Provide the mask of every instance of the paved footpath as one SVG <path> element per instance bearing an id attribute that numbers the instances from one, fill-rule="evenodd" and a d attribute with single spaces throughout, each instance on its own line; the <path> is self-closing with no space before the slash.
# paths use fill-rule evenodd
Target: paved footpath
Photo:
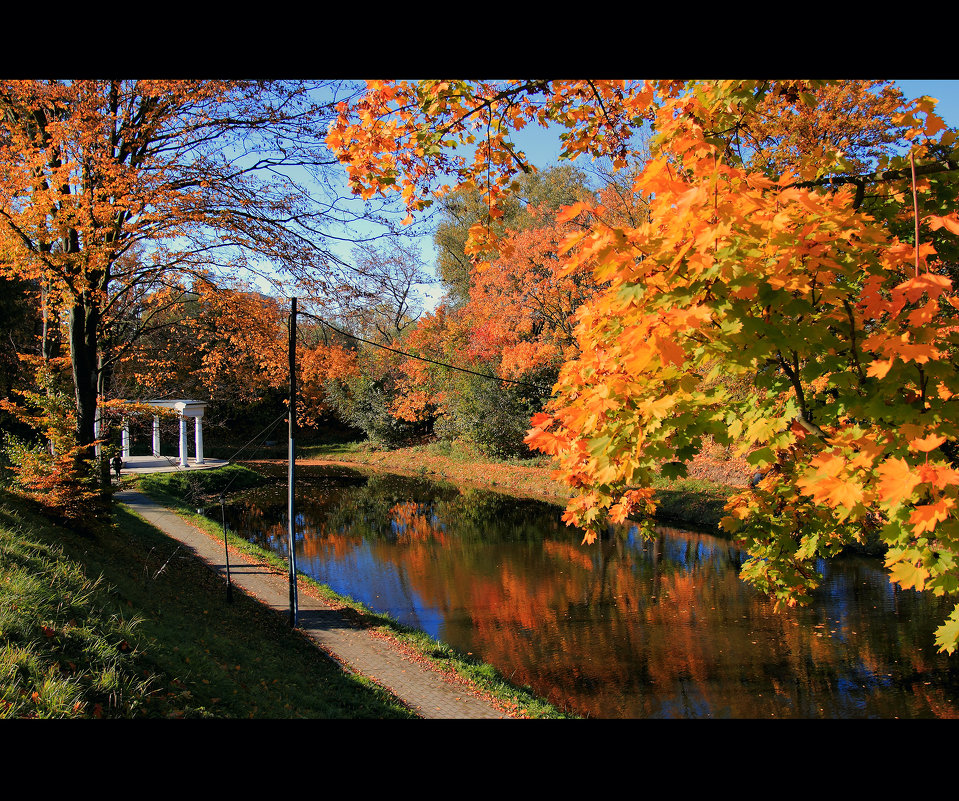
<path id="1" fill-rule="evenodd" d="M 440 673 L 412 660 L 387 641 L 354 626 L 336 610 L 306 592 L 298 591 L 298 628 L 348 669 L 374 680 L 392 692 L 423 718 L 464 719 L 510 719 L 509 715 L 470 693 L 465 687 L 446 680 Z M 226 577 L 226 559 L 222 540 L 217 540 L 145 495 L 131 490 L 116 492 L 114 497 L 172 538 L 184 544 L 212 568 Z M 251 596 L 289 618 L 289 576 L 276 574 L 266 563 L 231 549 L 229 559 L 231 582 Z"/>

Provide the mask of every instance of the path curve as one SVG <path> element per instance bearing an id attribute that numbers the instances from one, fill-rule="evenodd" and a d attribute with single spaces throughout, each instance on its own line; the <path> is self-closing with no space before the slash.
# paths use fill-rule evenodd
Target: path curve
<path id="1" fill-rule="evenodd" d="M 438 719 L 511 719 L 510 715 L 474 694 L 463 685 L 448 680 L 439 672 L 410 658 L 391 642 L 355 626 L 342 614 L 319 599 L 302 591 L 297 591 L 298 628 L 328 654 L 345 667 L 375 681 L 389 690 L 423 718 Z M 171 510 L 158 504 L 145 494 L 130 490 L 121 490 L 113 497 L 172 538 L 182 543 L 209 566 L 226 578 L 226 558 L 222 540 L 215 539 Z M 288 576 L 279 575 L 266 562 L 231 549 L 229 559 L 231 583 L 289 619 L 290 595 Z"/>

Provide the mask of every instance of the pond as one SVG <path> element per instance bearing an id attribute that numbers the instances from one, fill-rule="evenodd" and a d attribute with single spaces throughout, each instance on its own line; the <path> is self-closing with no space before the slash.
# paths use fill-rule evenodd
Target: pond
<path id="1" fill-rule="evenodd" d="M 847 557 L 818 565 L 826 577 L 810 608 L 775 612 L 770 601 L 737 578 L 744 556 L 729 541 L 709 535 L 660 527 L 649 541 L 627 526 L 592 545 L 581 544 L 582 533 L 563 525 L 559 506 L 477 490 L 462 490 L 413 478 L 364 474 L 344 468 L 297 467 L 296 568 L 341 593 L 495 666 L 505 677 L 568 711 L 594 718 L 902 718 L 959 717 L 959 658 L 937 654 L 933 635 L 951 607 L 941 599 L 891 586 L 880 560 Z M 287 485 L 279 483 L 231 497 L 225 510 L 228 527 L 260 545 L 287 557 Z M 220 509 L 209 512 L 219 522 Z"/>

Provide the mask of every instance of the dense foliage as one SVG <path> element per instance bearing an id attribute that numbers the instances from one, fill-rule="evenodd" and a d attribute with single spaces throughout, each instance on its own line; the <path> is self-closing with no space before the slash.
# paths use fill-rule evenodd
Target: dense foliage
<path id="1" fill-rule="evenodd" d="M 952 455 L 959 432 L 954 237 L 958 232 L 955 132 L 946 130 L 927 99 L 908 101 L 882 86 L 771 81 L 503 81 L 372 82 L 362 100 L 343 107 L 327 141 L 339 152 L 359 194 L 366 197 L 396 187 L 414 211 L 431 203 L 438 178 L 452 176 L 452 185 L 482 185 L 494 219 L 521 159 L 508 135 L 531 121 L 561 125 L 567 155 L 611 156 L 618 167 L 629 165 L 631 132 L 649 121 L 654 132 L 649 159 L 637 173 L 631 189 L 646 202 L 646 218 L 608 222 L 592 202 L 575 203 L 556 217 L 560 223 L 584 220 L 585 228 L 566 237 L 564 275 L 590 274 L 599 291 L 577 313 L 578 355 L 564 363 L 549 410 L 536 416 L 527 442 L 554 457 L 565 480 L 580 492 L 568 506 L 567 520 L 588 527 L 654 511 L 652 480 L 663 465 L 677 476 L 708 439 L 736 446 L 761 474 L 757 485 L 732 498 L 725 523 L 751 554 L 743 575 L 787 605 L 801 602 L 818 580 L 813 561 L 875 530 L 886 544 L 891 578 L 902 586 L 959 595 L 959 474 Z M 936 634 L 940 648 L 953 652 L 959 642 L 959 606 Z M 476 225 L 469 251 L 488 253 L 495 232 Z M 750 392 L 732 395 L 719 375 L 748 380 Z M 454 146 L 474 141 L 489 131 L 471 163 Z"/>

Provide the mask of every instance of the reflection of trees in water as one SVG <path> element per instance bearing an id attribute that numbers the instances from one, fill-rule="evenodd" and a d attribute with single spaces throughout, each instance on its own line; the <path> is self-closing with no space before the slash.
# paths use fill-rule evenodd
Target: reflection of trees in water
<path id="1" fill-rule="evenodd" d="M 382 539 L 392 542 L 405 539 L 433 538 L 447 543 L 451 531 L 460 543 L 479 541 L 486 543 L 527 540 L 540 542 L 551 533 L 566 528 L 560 521 L 561 508 L 542 502 L 515 498 L 481 490 L 463 490 L 409 477 L 374 474 L 363 487 L 355 487 L 328 511 L 326 530 L 350 530 L 353 535 L 371 540 Z"/>
<path id="2" fill-rule="evenodd" d="M 444 615 L 442 639 L 499 667 L 506 676 L 561 704 L 600 716 L 701 715 L 764 717 L 871 714 L 883 716 L 956 713 L 956 704 L 936 688 L 945 664 L 931 646 L 918 652 L 915 642 L 930 642 L 936 605 L 913 593 L 889 595 L 889 583 L 883 572 L 857 564 L 830 570 L 815 609 L 774 613 L 772 604 L 738 579 L 742 556 L 727 540 L 658 527 L 652 540 L 642 540 L 631 527 L 618 528 L 592 546 L 581 545 L 581 534 L 562 525 L 557 507 L 480 490 L 465 491 L 404 477 L 350 474 L 347 487 L 334 476 L 313 477 L 298 494 L 298 536 L 306 555 L 323 560 L 343 559 L 364 543 L 365 553 L 408 587 L 407 596 Z M 243 527 L 286 548 L 286 487 L 246 494 L 233 508 L 244 511 Z M 905 693 L 889 687 L 896 665 L 905 665 Z M 888 608 L 880 620 L 870 619 L 876 606 Z"/>

